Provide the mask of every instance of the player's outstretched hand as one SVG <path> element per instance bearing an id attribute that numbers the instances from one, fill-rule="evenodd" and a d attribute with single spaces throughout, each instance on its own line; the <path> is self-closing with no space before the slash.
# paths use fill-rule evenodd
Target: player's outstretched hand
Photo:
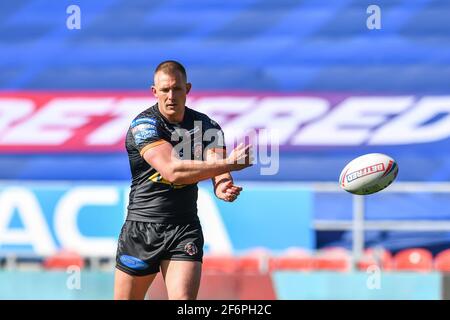
<path id="1" fill-rule="evenodd" d="M 242 187 L 234 185 L 232 180 L 224 180 L 222 181 L 221 181 L 217 184 L 215 189 L 215 193 L 218 198 L 227 202 L 232 202 L 236 200 L 240 193 L 243 189 Z"/>
<path id="2" fill-rule="evenodd" d="M 227 158 L 227 163 L 231 165 L 231 170 L 234 171 L 242 170 L 243 169 L 253 165 L 253 155 L 252 146 L 250 145 L 245 145 L 241 143 L 234 149 L 232 151 L 228 157 Z"/>

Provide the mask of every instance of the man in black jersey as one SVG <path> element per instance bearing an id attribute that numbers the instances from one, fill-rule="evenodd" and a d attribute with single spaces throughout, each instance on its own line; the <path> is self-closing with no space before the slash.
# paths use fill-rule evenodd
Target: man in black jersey
<path id="1" fill-rule="evenodd" d="M 244 169 L 251 165 L 250 146 L 238 145 L 227 158 L 223 134 L 219 125 L 204 114 L 185 107 L 186 97 L 191 88 L 184 67 L 176 61 L 165 61 L 158 65 L 155 71 L 152 91 L 158 103 L 145 110 L 132 121 L 126 137 L 126 144 L 132 176 L 127 218 L 119 235 L 116 264 L 114 299 L 143 299 L 156 274 L 161 270 L 167 289 L 169 299 L 195 299 L 199 289 L 204 240 L 200 223 L 197 214 L 197 182 L 212 178 L 216 196 L 225 201 L 232 202 L 238 197 L 242 188 L 234 184 L 230 172 Z"/>

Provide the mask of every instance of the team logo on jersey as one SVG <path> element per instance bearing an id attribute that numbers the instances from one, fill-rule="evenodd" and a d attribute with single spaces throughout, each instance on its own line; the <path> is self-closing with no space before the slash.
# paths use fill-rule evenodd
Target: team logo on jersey
<path id="1" fill-rule="evenodd" d="M 185 245 L 184 250 L 188 255 L 192 256 L 198 253 L 198 249 L 194 242 L 190 242 Z"/>

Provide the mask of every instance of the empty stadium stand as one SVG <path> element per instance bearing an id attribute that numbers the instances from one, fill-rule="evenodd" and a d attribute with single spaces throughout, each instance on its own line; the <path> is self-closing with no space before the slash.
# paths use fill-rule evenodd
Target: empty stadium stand
<path id="1" fill-rule="evenodd" d="M 0 62 L 2 69 L 0 76 L 0 89 L 143 89 L 148 87 L 154 66 L 162 60 L 173 58 L 185 62 L 195 90 L 258 90 L 283 92 L 296 91 L 344 91 L 436 93 L 447 92 L 450 79 L 450 42 L 448 34 L 450 27 L 450 2 L 443 0 L 382 0 L 375 2 L 382 10 L 382 28 L 378 30 L 367 30 L 367 8 L 374 1 L 362 0 L 282 0 L 278 1 L 258 0 L 237 0 L 222 2 L 203 0 L 187 3 L 183 0 L 163 1 L 138 0 L 90 1 L 78 1 L 82 19 L 80 30 L 67 30 L 66 25 L 68 3 L 63 1 L 17 0 L 0 3 Z"/>
<path id="2" fill-rule="evenodd" d="M 422 248 L 411 248 L 409 249 L 405 249 L 397 253 L 394 257 L 394 269 L 398 271 L 412 271 L 427 272 L 433 270 L 433 258 L 432 254 L 429 250 Z"/>
<path id="3" fill-rule="evenodd" d="M 443 272 L 448 273 L 450 272 L 450 249 L 447 249 L 440 252 L 435 256 L 434 261 L 434 268 L 435 270 Z"/>

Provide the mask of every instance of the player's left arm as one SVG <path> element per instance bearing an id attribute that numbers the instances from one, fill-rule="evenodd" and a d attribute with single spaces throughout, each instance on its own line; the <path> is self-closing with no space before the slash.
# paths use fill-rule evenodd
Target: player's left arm
<path id="1" fill-rule="evenodd" d="M 225 173 L 220 175 L 219 175 L 212 178 L 212 181 L 214 188 L 215 195 L 220 199 L 227 202 L 232 202 L 236 200 L 243 188 L 239 186 L 234 185 L 233 179 L 230 173 Z M 211 148 L 213 149 L 208 149 L 206 154 L 207 160 L 221 160 L 226 158 L 226 152 L 225 148 Z"/>

